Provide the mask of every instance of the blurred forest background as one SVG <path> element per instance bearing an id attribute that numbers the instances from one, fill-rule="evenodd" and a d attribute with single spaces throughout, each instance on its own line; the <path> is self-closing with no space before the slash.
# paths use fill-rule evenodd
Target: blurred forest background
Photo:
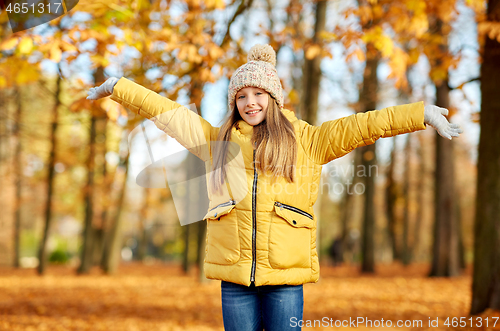
<path id="1" fill-rule="evenodd" d="M 471 273 L 471 299 L 467 311 L 473 314 L 500 307 L 500 133 L 495 126 L 500 120 L 500 0 L 360 0 L 356 1 L 246 0 L 81 0 L 75 8 L 60 19 L 12 35 L 5 9 L 0 16 L 0 266 L 35 269 L 42 275 L 53 265 L 67 265 L 81 275 L 97 268 L 108 274 L 116 273 L 120 264 L 141 261 L 147 265 L 161 262 L 180 266 L 185 275 L 196 269 L 198 282 L 205 282 L 203 267 L 206 221 L 180 226 L 169 187 L 145 187 L 136 181 L 139 173 L 154 162 L 149 148 L 159 141 L 171 143 L 155 129 L 148 129 L 149 142 L 144 141 L 143 119 L 107 98 L 92 102 L 86 99 L 88 88 L 102 84 L 107 78 L 123 76 L 184 105 L 194 104 L 208 121 L 217 127 L 225 114 L 228 82 L 235 69 L 246 62 L 247 50 L 256 43 L 270 43 L 277 52 L 277 69 L 285 89 L 285 107 L 294 110 L 298 117 L 315 124 L 363 111 L 420 101 L 450 109 L 448 120 L 461 125 L 465 133 L 449 142 L 431 129 L 379 140 L 325 166 L 316 211 L 318 219 L 318 251 L 322 265 L 358 267 L 360 273 L 369 274 L 390 263 L 429 266 L 425 276 L 452 277 Z M 179 176 L 187 176 L 189 154 L 178 165 Z M 371 166 L 375 171 L 370 175 L 360 170 Z"/>

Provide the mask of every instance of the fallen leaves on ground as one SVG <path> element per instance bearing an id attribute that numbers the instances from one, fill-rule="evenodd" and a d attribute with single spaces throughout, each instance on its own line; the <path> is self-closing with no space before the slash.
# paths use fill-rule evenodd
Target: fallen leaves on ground
<path id="1" fill-rule="evenodd" d="M 198 282 L 197 271 L 194 267 L 186 276 L 179 265 L 156 263 L 152 265 L 134 263 L 122 265 L 116 275 L 104 275 L 96 268 L 88 275 L 76 275 L 74 270 L 63 267 L 50 267 L 46 275 L 39 277 L 33 269 L 0 269 L 0 330 L 51 330 L 115 330 L 120 331 L 191 330 L 195 331 L 223 330 L 220 296 L 220 281 L 209 280 L 203 283 Z M 379 266 L 374 275 L 361 275 L 355 266 L 334 267 L 322 265 L 319 283 L 304 285 L 304 304 L 303 330 L 326 330 L 351 328 L 355 326 L 359 329 L 382 329 L 390 320 L 393 329 L 405 330 L 450 329 L 443 323 L 448 319 L 464 317 L 469 318 L 471 278 L 470 271 L 459 277 L 451 278 L 427 278 L 428 267 L 424 265 L 414 265 L 407 267 L 394 264 Z M 500 312 L 488 311 L 477 317 L 485 322 L 489 318 L 489 328 L 484 325 L 474 330 L 500 330 L 500 321 L 492 328 L 493 317 L 500 316 Z M 397 327 L 398 320 L 403 322 L 403 327 Z M 456 330 L 473 330 L 466 327 Z M 438 324 L 428 324 L 437 319 Z"/>

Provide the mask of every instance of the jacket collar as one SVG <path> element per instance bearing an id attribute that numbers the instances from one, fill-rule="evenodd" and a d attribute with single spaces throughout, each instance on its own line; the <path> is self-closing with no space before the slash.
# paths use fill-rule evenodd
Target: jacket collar
<path id="1" fill-rule="evenodd" d="M 250 125 L 243 120 L 239 120 L 237 123 L 237 128 L 241 133 L 245 135 L 250 134 L 253 132 L 253 126 Z M 297 117 L 295 115 L 293 111 L 286 109 L 282 109 L 282 111 L 286 118 L 292 123 L 296 121 L 297 121 Z"/>

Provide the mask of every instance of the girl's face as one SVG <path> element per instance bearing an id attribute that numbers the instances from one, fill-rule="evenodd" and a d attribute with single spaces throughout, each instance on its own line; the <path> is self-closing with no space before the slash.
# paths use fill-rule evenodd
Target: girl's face
<path id="1" fill-rule="evenodd" d="M 267 111 L 269 94 L 264 90 L 260 88 L 252 87 L 246 87 L 238 91 L 236 95 L 236 103 L 238 111 L 242 119 L 247 123 L 252 126 L 254 126 L 260 123 L 265 119 Z"/>

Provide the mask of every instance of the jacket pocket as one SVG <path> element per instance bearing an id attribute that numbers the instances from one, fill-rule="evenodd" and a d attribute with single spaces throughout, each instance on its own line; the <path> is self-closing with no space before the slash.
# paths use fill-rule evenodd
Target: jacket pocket
<path id="1" fill-rule="evenodd" d="M 240 257 L 240 244 L 238 226 L 237 211 L 233 210 L 236 204 L 234 200 L 229 200 L 231 201 L 219 205 L 209 210 L 204 219 L 207 219 L 207 241 L 205 262 L 210 263 L 224 265 L 230 265 L 236 263 Z"/>
<path id="2" fill-rule="evenodd" d="M 302 210 L 292 206 L 276 202 L 274 206 L 275 213 L 272 213 L 269 238 L 269 260 L 271 267 L 276 269 L 297 268 L 307 268 L 311 267 L 311 244 L 314 221 L 312 215 Z"/>

